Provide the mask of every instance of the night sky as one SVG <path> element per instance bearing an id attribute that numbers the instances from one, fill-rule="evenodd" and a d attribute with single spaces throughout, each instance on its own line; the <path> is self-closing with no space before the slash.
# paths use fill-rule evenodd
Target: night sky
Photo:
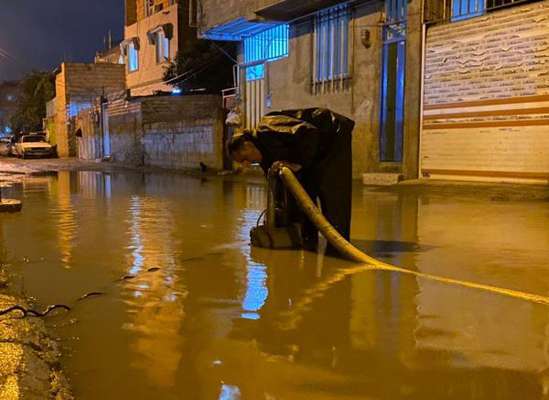
<path id="1" fill-rule="evenodd" d="M 104 49 L 104 38 L 110 28 L 113 33 L 113 39 L 121 40 L 123 35 L 124 15 L 124 0 L 0 0 L 0 81 L 21 78 L 25 73 L 34 69 L 52 70 L 64 60 L 83 63 L 92 61 L 96 51 Z M 1 53 L 6 50 L 15 60 L 8 60 Z"/>

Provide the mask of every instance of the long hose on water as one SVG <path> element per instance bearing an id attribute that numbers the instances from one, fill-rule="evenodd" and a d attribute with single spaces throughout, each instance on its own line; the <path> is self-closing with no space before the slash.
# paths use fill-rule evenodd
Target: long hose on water
<path id="1" fill-rule="evenodd" d="M 503 288 L 450 278 L 427 274 L 392 265 L 378 260 L 366 254 L 358 249 L 350 243 L 331 225 L 311 199 L 291 170 L 287 167 L 282 167 L 279 171 L 279 175 L 286 187 L 294 197 L 299 206 L 306 215 L 328 241 L 345 258 L 363 264 L 363 270 L 381 270 L 400 273 L 414 276 L 431 281 L 485 291 L 540 304 L 549 305 L 549 297 L 529 293 L 510 289 Z"/>

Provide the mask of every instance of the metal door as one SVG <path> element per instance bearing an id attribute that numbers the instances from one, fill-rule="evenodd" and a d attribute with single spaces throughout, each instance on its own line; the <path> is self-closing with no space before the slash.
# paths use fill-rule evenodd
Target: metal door
<path id="1" fill-rule="evenodd" d="M 107 158 L 111 156 L 111 143 L 109 129 L 109 117 L 108 112 L 107 105 L 102 105 L 102 136 L 103 158 Z"/>
<path id="2" fill-rule="evenodd" d="M 245 67 L 245 100 L 246 128 L 251 129 L 255 128 L 265 113 L 265 90 L 266 86 L 265 73 L 265 64 L 257 65 Z"/>
<path id="3" fill-rule="evenodd" d="M 380 150 L 381 161 L 389 161 L 398 162 L 402 161 L 403 136 L 404 126 L 404 97 L 405 75 L 405 55 L 406 47 L 404 39 L 395 42 L 385 43 L 383 51 L 383 57 L 382 96 Z"/>

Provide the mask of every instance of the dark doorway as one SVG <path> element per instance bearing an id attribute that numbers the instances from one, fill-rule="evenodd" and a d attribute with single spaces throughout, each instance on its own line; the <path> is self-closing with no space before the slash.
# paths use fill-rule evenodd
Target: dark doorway
<path id="1" fill-rule="evenodd" d="M 405 75 L 405 49 L 406 51 L 405 39 L 391 42 L 385 44 L 383 51 L 382 86 L 381 134 L 380 137 L 380 157 L 381 161 L 394 162 L 398 162 L 402 161 L 403 134 L 404 126 L 404 97 Z"/>

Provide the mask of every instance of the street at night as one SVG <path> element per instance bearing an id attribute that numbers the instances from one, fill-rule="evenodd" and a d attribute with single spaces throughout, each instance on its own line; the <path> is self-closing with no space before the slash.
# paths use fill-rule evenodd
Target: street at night
<path id="1" fill-rule="evenodd" d="M 327 399 L 404 398 L 466 398 L 487 399 L 540 398 L 546 387 L 548 306 L 511 297 L 400 274 L 356 269 L 353 263 L 299 251 L 286 251 L 249 248 L 249 234 L 265 205 L 266 186 L 257 178 L 246 181 L 215 177 L 199 178 L 163 173 L 66 171 L 25 178 L 6 193 L 24 200 L 24 213 L 1 217 L 1 255 L 27 293 L 38 305 L 71 304 L 71 312 L 59 312 L 46 321 L 62 348 L 62 361 L 78 399 L 216 398 L 223 391 L 240 393 L 236 398 Z M 543 191 L 465 185 L 454 187 L 409 187 L 397 191 L 354 187 L 352 241 L 363 250 L 389 263 L 425 273 L 542 295 L 549 290 L 546 279 L 548 254 L 546 221 L 549 210 Z M 96 292 L 103 294 L 77 301 L 83 294 Z"/>
<path id="2" fill-rule="evenodd" d="M 57 0 L 6 0 L 0 9 L 0 400 L 549 400 L 549 0 Z"/>

